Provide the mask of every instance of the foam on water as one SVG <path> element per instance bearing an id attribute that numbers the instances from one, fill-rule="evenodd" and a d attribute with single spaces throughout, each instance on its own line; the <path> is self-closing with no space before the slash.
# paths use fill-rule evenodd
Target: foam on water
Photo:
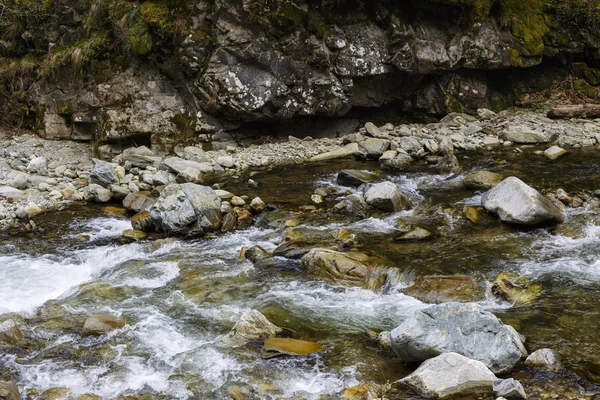
<path id="1" fill-rule="evenodd" d="M 101 217 L 72 224 L 71 228 L 79 233 L 72 235 L 72 237 L 83 236 L 89 236 L 91 242 L 102 239 L 119 238 L 124 231 L 132 228 L 131 222 L 127 219 L 112 218 L 106 217 Z"/>

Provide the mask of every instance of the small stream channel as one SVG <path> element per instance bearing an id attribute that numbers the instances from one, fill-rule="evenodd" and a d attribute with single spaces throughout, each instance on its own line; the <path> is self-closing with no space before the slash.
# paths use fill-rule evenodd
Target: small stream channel
<path id="1" fill-rule="evenodd" d="M 243 393 L 246 398 L 274 399 L 279 398 L 335 399 L 346 388 L 368 381 L 383 383 L 405 377 L 415 367 L 401 363 L 391 352 L 383 351 L 365 333 L 367 329 L 386 330 L 397 326 L 409 313 L 428 305 L 401 293 L 414 277 L 433 274 L 470 274 L 488 295 L 479 303 L 526 336 L 529 352 L 547 346 L 563 354 L 565 368 L 555 374 L 521 367 L 511 375 L 522 382 L 531 398 L 596 398 L 600 391 L 600 225 L 593 224 L 595 212 L 579 208 L 566 210 L 566 222 L 580 231 L 579 235 L 562 236 L 552 227 L 524 229 L 497 223 L 478 227 L 462 216 L 463 206 L 479 204 L 481 193 L 463 189 L 462 176 L 442 175 L 424 163 L 402 173 L 385 174 L 411 197 L 416 208 L 397 214 L 379 214 L 360 220 L 297 212 L 300 206 L 310 204 L 310 195 L 319 186 L 335 186 L 344 191 L 355 190 L 335 185 L 335 174 L 344 167 L 375 171 L 378 163 L 361 160 L 278 168 L 253 175 L 260 187 L 249 187 L 246 176 L 223 185 L 230 192 L 262 197 L 265 202 L 278 205 L 281 210 L 269 212 L 261 226 L 209 239 L 178 240 L 150 253 L 150 241 L 127 243 L 120 241 L 122 231 L 130 228 L 129 220 L 105 216 L 101 206 L 78 206 L 70 210 L 40 217 L 35 221 L 45 232 L 14 236 L 0 236 L 0 321 L 17 317 L 27 344 L 0 349 L 0 378 L 16 380 L 23 395 L 32 399 L 50 388 L 69 388 L 74 399 L 89 392 L 102 398 L 161 399 L 229 398 L 232 393 Z M 344 227 L 357 235 L 358 250 L 380 257 L 388 266 L 397 268 L 402 278 L 398 284 L 378 293 L 366 289 L 335 286 L 303 274 L 297 261 L 283 260 L 278 268 L 258 268 L 239 257 L 241 246 L 260 245 L 271 251 L 281 242 L 282 232 L 274 221 L 298 218 L 302 226 L 324 231 Z M 460 157 L 464 170 L 487 169 L 519 177 L 537 189 L 600 190 L 600 153 L 576 151 L 554 163 L 532 154 L 535 148 L 528 148 L 523 155 L 510 152 Z M 326 351 L 309 357 L 262 359 L 259 355 L 260 345 L 227 350 L 218 343 L 246 310 L 257 309 L 282 328 L 286 336 L 324 343 Z M 490 281 L 503 270 L 527 277 L 543 286 L 543 294 L 530 305 L 518 308 L 489 294 Z M 101 337 L 80 337 L 85 318 L 100 311 L 124 317 L 129 324 L 123 329 Z M 426 241 L 396 242 L 398 220 L 419 223 L 435 232 L 434 238 Z M 407 393 L 396 398 L 413 398 Z"/>

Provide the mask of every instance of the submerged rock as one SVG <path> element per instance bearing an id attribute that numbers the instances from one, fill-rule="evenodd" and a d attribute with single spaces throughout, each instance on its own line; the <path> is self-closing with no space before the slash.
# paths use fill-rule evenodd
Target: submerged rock
<path id="1" fill-rule="evenodd" d="M 12 382 L 0 381 L 0 399 L 5 400 L 20 400 L 21 398 L 18 388 L 16 384 Z"/>
<path id="2" fill-rule="evenodd" d="M 548 222 L 562 223 L 564 219 L 562 212 L 546 197 L 516 177 L 508 177 L 499 184 L 485 194 L 482 199 L 482 204 L 485 209 L 498 215 L 502 221 L 516 224 L 533 225 Z"/>
<path id="3" fill-rule="evenodd" d="M 246 250 L 244 254 L 244 258 L 247 259 L 253 263 L 256 263 L 262 260 L 273 257 L 271 256 L 273 255 L 260 246 L 256 245 Z"/>
<path id="4" fill-rule="evenodd" d="M 266 358 L 270 358 L 287 355 L 288 356 L 303 356 L 322 351 L 325 347 L 318 343 L 307 341 L 288 338 L 269 338 L 264 340 L 264 344 L 261 353 L 261 357 Z"/>
<path id="5" fill-rule="evenodd" d="M 448 302 L 470 302 L 478 300 L 482 297 L 482 293 L 473 277 L 466 275 L 461 275 L 439 276 L 422 276 L 411 286 L 403 290 L 403 293 L 426 303 L 434 303 L 436 304 Z"/>
<path id="6" fill-rule="evenodd" d="M 567 154 L 569 152 L 568 151 L 558 146 L 552 146 L 544 151 L 544 156 L 548 159 L 553 161 Z"/>
<path id="7" fill-rule="evenodd" d="M 401 227 L 403 231 L 395 236 L 393 240 L 400 241 L 412 241 L 423 240 L 428 239 L 432 237 L 432 232 L 424 228 L 417 225 L 409 225 Z"/>
<path id="8" fill-rule="evenodd" d="M 397 186 L 393 183 L 385 180 L 385 182 L 377 183 L 370 186 L 365 193 L 365 199 L 367 204 L 373 207 L 389 212 L 396 212 L 412 208 L 412 203 L 406 194 L 399 190 Z"/>
<path id="9" fill-rule="evenodd" d="M 87 319 L 84 324 L 82 336 L 99 335 L 103 335 L 115 330 L 123 328 L 126 324 L 124 320 L 115 317 L 108 314 L 101 313 L 92 316 Z"/>
<path id="10" fill-rule="evenodd" d="M 525 365 L 530 367 L 534 367 L 541 368 L 554 372 L 560 370 L 562 366 L 561 363 L 561 358 L 560 354 L 553 350 L 546 348 L 537 350 L 529 355 L 525 361 Z"/>
<path id="11" fill-rule="evenodd" d="M 339 172 L 336 180 L 338 184 L 345 186 L 357 187 L 363 184 L 375 182 L 381 179 L 376 175 L 372 173 L 358 170 L 345 169 Z"/>
<path id="12" fill-rule="evenodd" d="M 494 187 L 499 184 L 502 180 L 502 176 L 497 173 L 486 171 L 476 171 L 469 174 L 463 179 L 463 184 L 467 189 L 478 190 L 488 190 Z"/>
<path id="13" fill-rule="evenodd" d="M 320 249 L 316 248 L 309 251 L 302 259 L 302 266 L 304 270 L 310 274 L 328 281 L 335 284 L 364 287 L 374 290 L 380 289 L 387 282 L 387 275 L 385 269 L 370 261 L 370 257 L 363 253 L 353 252 L 344 253 L 327 249 Z"/>
<path id="14" fill-rule="evenodd" d="M 9 319 L 0 324 L 0 343 L 11 345 L 15 345 L 19 343 L 23 339 L 23 335 L 16 322 L 13 319 Z"/>
<path id="15" fill-rule="evenodd" d="M 417 311 L 391 332 L 392 347 L 397 355 L 404 360 L 409 362 L 426 360 L 442 353 L 455 352 L 482 362 L 494 373 L 505 373 L 511 370 L 527 353 L 519 335 L 512 327 L 505 325 L 496 317 L 475 304 L 445 303 Z"/>
<path id="16" fill-rule="evenodd" d="M 332 208 L 332 212 L 342 214 L 346 214 L 354 218 L 365 218 L 368 216 L 371 209 L 361 194 L 357 193 L 350 195 L 338 203 Z"/>
<path id="17" fill-rule="evenodd" d="M 222 338 L 221 343 L 226 346 L 239 347 L 244 345 L 249 342 L 267 338 L 275 337 L 277 334 L 282 332 L 282 329 L 269 321 L 263 314 L 256 310 L 251 310 L 245 312 L 236 323 L 230 332 Z"/>
<path id="18" fill-rule="evenodd" d="M 123 238 L 128 239 L 135 241 L 143 240 L 143 239 L 147 238 L 148 235 L 144 232 L 139 230 L 132 229 L 128 229 L 128 230 L 123 231 Z"/>
<path id="19" fill-rule="evenodd" d="M 492 293 L 510 302 L 515 306 L 524 306 L 528 305 L 542 294 L 542 290 L 541 286 L 526 278 L 513 274 L 505 272 L 501 272 L 494 280 L 492 287 Z"/>
<path id="20" fill-rule="evenodd" d="M 492 392 L 494 382 L 497 378 L 482 362 L 468 358 L 462 355 L 452 352 L 448 352 L 423 362 L 419 368 L 408 376 L 398 381 L 398 384 L 409 387 L 422 396 L 431 396 L 443 398 L 455 395 L 477 392 Z"/>

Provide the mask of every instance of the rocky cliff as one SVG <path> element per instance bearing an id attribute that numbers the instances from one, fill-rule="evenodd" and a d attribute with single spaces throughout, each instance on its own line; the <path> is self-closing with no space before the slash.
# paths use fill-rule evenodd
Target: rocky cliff
<path id="1" fill-rule="evenodd" d="M 445 114 L 450 111 L 467 111 L 482 107 L 497 109 L 511 105 L 524 93 L 545 88 L 557 80 L 565 78 L 572 60 L 586 61 L 591 68 L 600 57 L 600 3 L 596 0 L 317 0 L 159 0 L 137 1 L 113 0 L 7 0 L 1 6 L 1 117 L 6 123 L 27 123 L 45 138 L 81 140 L 110 144 L 115 152 L 123 142 L 150 143 L 165 148 L 176 142 L 241 140 L 246 135 L 258 135 L 297 130 L 316 135 L 337 135 L 351 132 L 360 119 L 375 110 L 396 116 L 405 113 Z M 583 75 L 589 83 L 600 83 L 598 71 L 583 65 Z"/>

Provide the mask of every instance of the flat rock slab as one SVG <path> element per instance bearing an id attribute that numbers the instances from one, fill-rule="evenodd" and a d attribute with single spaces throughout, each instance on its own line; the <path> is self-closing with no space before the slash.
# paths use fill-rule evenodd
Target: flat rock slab
<path id="1" fill-rule="evenodd" d="M 456 353 L 450 352 L 438 356 L 422 363 L 418 369 L 408 376 L 398 381 L 398 384 L 409 387 L 420 395 L 427 396 L 434 396 L 440 398 L 461 394 L 465 394 L 475 392 L 492 392 L 494 381 L 498 378 L 481 362 L 473 360 Z"/>
<path id="2" fill-rule="evenodd" d="M 475 360 L 482 361 L 493 373 L 502 373 L 509 372 L 527 353 L 519 335 L 512 327 L 505 325 L 493 314 L 484 310 L 476 304 L 445 303 L 417 311 L 410 316 L 401 324 L 390 332 L 393 351 L 402 359 L 409 362 L 423 361 L 437 356 L 442 353 L 455 352 Z"/>
<path id="3" fill-rule="evenodd" d="M 485 209 L 493 213 L 498 215 L 503 222 L 528 225 L 534 225 L 548 222 L 561 223 L 565 220 L 562 212 L 546 197 L 516 177 L 509 177 L 504 180 L 485 194 L 482 198 L 482 204 Z"/>
<path id="4" fill-rule="evenodd" d="M 552 146 L 544 151 L 544 155 L 547 159 L 551 160 L 555 160 L 567 154 L 569 152 L 568 151 L 558 146 Z"/>
<path id="5" fill-rule="evenodd" d="M 350 144 L 332 151 L 321 154 L 310 158 L 310 161 L 323 161 L 327 160 L 340 158 L 347 157 L 359 154 L 360 151 L 358 143 L 350 143 Z"/>

